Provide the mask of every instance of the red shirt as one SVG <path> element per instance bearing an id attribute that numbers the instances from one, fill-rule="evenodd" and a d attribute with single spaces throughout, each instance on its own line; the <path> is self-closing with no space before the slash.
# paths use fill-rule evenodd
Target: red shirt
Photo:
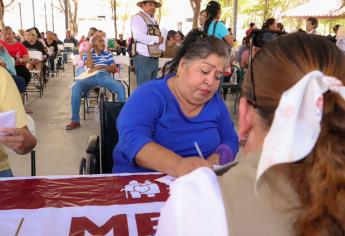
<path id="1" fill-rule="evenodd" d="M 10 55 L 11 56 L 15 58 L 16 58 L 16 55 L 19 55 L 21 59 L 24 55 L 28 55 L 28 52 L 26 48 L 22 43 L 18 42 L 17 42 L 13 44 L 9 44 L 5 42 L 2 40 L 0 40 L 0 44 L 2 44 L 7 50 Z"/>

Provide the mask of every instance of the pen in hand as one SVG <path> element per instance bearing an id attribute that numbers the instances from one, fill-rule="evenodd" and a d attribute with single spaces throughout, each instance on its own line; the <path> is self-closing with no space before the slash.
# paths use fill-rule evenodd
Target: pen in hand
<path id="1" fill-rule="evenodd" d="M 195 140 L 194 145 L 198 153 L 199 157 L 205 160 L 205 159 L 197 142 Z"/>

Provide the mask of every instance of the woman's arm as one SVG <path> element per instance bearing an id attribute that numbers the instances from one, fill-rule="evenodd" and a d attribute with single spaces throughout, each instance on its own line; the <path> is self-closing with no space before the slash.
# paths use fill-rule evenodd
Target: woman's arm
<path id="1" fill-rule="evenodd" d="M 184 175 L 198 168 L 203 166 L 207 167 L 211 167 L 211 163 L 199 157 L 192 157 L 184 158 L 154 142 L 151 142 L 142 147 L 136 156 L 135 160 L 137 164 L 141 166 L 146 168 L 155 170 L 172 176 L 177 177 Z"/>
<path id="2" fill-rule="evenodd" d="M 225 36 L 224 37 L 225 42 L 226 41 L 229 46 L 234 47 L 234 42 L 233 37 L 229 34 Z"/>

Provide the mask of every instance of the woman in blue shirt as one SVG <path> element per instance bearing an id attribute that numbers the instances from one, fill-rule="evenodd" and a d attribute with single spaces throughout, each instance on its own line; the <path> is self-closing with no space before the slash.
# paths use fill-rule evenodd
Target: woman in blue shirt
<path id="1" fill-rule="evenodd" d="M 209 35 L 213 35 L 218 38 L 223 40 L 231 47 L 235 46 L 234 45 L 234 41 L 227 28 L 221 20 L 220 22 L 221 11 L 221 7 L 219 3 L 215 1 L 209 1 L 206 7 L 206 10 L 208 17 L 205 23 L 204 27 L 204 31 Z"/>
<path id="2" fill-rule="evenodd" d="M 112 171 L 116 173 L 127 172 L 145 172 L 154 170 L 174 176 L 181 176 L 201 166 L 210 166 L 214 164 L 224 164 L 234 159 L 238 151 L 238 138 L 228 111 L 221 97 L 217 92 L 228 53 L 227 47 L 223 41 L 214 37 L 210 37 L 198 30 L 193 30 L 186 37 L 177 55 L 167 68 L 168 75 L 159 80 L 154 80 L 137 88 L 126 103 L 119 116 L 117 124 L 119 135 L 119 141 L 113 152 L 114 165 Z M 205 160 L 199 157 L 194 142 L 198 143 Z"/>

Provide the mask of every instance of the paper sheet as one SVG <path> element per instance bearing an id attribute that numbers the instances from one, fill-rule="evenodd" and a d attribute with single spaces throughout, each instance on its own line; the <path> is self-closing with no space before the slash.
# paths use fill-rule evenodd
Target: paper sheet
<path id="1" fill-rule="evenodd" d="M 80 74 L 79 76 L 75 77 L 75 80 L 82 80 L 90 77 L 94 75 L 100 71 L 98 70 L 95 71 L 90 73 L 86 71 Z"/>
<path id="2" fill-rule="evenodd" d="M 16 122 L 16 111 L 14 110 L 12 111 L 4 112 L 0 113 L 0 128 L 15 128 Z M 1 132 L 0 131 L 0 136 L 4 136 L 5 135 Z"/>
<path id="3" fill-rule="evenodd" d="M 170 186 L 170 185 L 176 178 L 172 176 L 167 175 L 162 177 L 161 177 L 155 180 L 157 181 L 165 184 L 169 186 Z"/>
<path id="4" fill-rule="evenodd" d="M 160 50 L 165 51 L 165 47 L 167 38 L 168 31 L 167 29 L 163 27 L 161 31 L 161 35 L 164 39 L 163 43 L 160 44 L 159 47 Z"/>

